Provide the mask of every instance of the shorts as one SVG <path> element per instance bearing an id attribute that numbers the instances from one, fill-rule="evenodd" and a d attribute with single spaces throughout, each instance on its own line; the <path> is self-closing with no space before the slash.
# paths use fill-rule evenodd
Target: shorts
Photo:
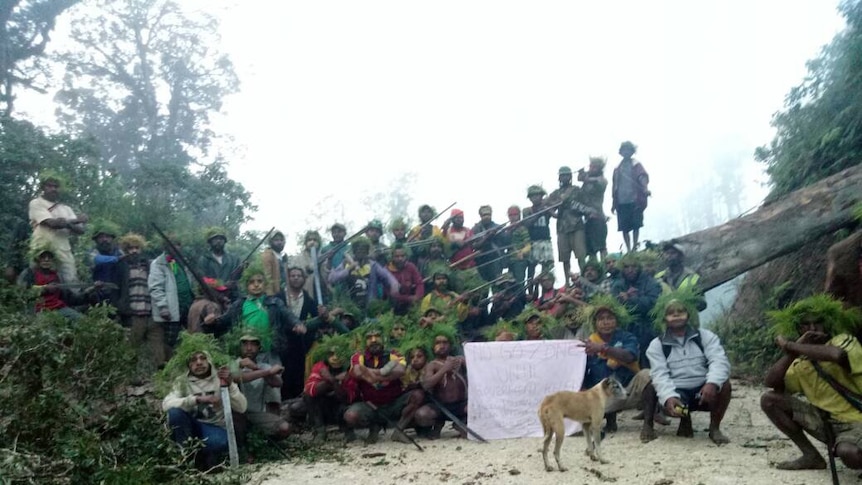
<path id="1" fill-rule="evenodd" d="M 543 240 L 531 241 L 531 245 L 530 258 L 533 263 L 537 263 L 550 262 L 554 260 L 553 248 L 551 240 Z"/>
<path id="2" fill-rule="evenodd" d="M 607 250 L 606 242 L 608 231 L 606 219 L 603 217 L 599 218 L 587 218 L 585 226 L 586 252 L 591 255 Z"/>
<path id="3" fill-rule="evenodd" d="M 643 226 L 643 210 L 636 207 L 634 203 L 628 204 L 621 204 L 616 207 L 618 226 L 618 231 L 622 232 L 626 232 L 638 229 Z"/>
<path id="4" fill-rule="evenodd" d="M 268 436 L 277 434 L 281 425 L 285 423 L 284 419 L 277 415 L 267 412 L 258 412 L 246 411 L 246 419 L 250 425 L 263 431 Z"/>
<path id="5" fill-rule="evenodd" d="M 463 421 L 465 421 L 467 417 L 467 401 L 465 400 L 448 403 L 440 403 L 443 407 L 453 415 Z M 446 414 L 440 411 L 438 416 L 437 421 L 445 421 L 451 419 L 446 416 Z"/>
<path id="6" fill-rule="evenodd" d="M 409 392 L 404 392 L 392 402 L 382 405 L 377 405 L 377 412 L 372 408 L 370 404 L 362 401 L 351 404 L 345 412 L 355 412 L 359 417 L 359 425 L 365 427 L 372 423 L 384 426 L 388 424 L 387 419 L 392 422 L 398 422 L 401 417 L 401 413 L 406 404 L 411 393 Z"/>
<path id="7" fill-rule="evenodd" d="M 818 440 L 825 443 L 826 441 L 825 423 L 822 417 L 821 411 L 807 400 L 803 395 L 792 395 L 786 394 L 785 397 L 788 401 L 792 410 L 792 419 L 806 431 Z M 862 448 L 862 423 L 844 423 L 829 419 L 829 422 L 832 427 L 835 438 L 835 443 L 848 443 L 856 446 Z"/>
<path id="8" fill-rule="evenodd" d="M 711 411 L 710 405 L 706 404 L 701 404 L 698 394 L 700 393 L 703 386 L 700 386 L 688 389 L 678 388 L 674 390 L 680 397 L 680 401 L 691 411 Z M 719 388 L 720 393 L 721 388 Z"/>
<path id="9" fill-rule="evenodd" d="M 576 258 L 581 259 L 586 256 L 586 248 L 585 233 L 582 226 L 573 232 L 557 234 L 558 240 L 558 253 L 560 261 L 568 261 L 572 252 L 574 252 Z"/>

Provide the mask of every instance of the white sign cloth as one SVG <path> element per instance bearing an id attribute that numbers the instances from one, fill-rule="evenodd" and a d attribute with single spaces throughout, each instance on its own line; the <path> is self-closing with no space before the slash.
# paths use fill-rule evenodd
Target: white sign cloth
<path id="1" fill-rule="evenodd" d="M 538 417 L 538 406 L 547 395 L 563 390 L 578 391 L 582 384 L 586 367 L 586 356 L 579 340 L 545 340 L 539 341 L 497 342 L 467 343 L 464 347 L 468 377 L 468 426 L 487 440 L 544 436 Z M 567 435 L 580 429 L 580 424 L 566 420 Z"/>

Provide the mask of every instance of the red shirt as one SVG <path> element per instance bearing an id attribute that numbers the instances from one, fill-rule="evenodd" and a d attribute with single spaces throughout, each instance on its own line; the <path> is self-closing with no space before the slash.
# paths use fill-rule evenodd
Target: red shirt
<path id="1" fill-rule="evenodd" d="M 363 379 L 356 379 L 358 386 L 359 396 L 361 400 L 370 402 L 375 405 L 385 405 L 391 403 L 401 395 L 403 391 L 401 379 L 395 379 L 385 383 L 371 384 Z M 362 365 L 371 369 L 379 369 L 383 367 L 391 360 L 396 360 L 402 365 L 406 366 L 406 360 L 396 350 L 391 350 L 388 354 L 385 350 L 381 356 L 374 356 L 367 352 L 358 352 L 351 357 L 351 370 L 353 366 Z"/>
<path id="2" fill-rule="evenodd" d="M 56 291 L 44 294 L 37 300 L 35 308 L 37 312 L 49 310 L 56 310 L 67 306 L 65 302 L 60 298 L 61 294 L 61 289 Z M 34 282 L 36 286 L 43 286 L 52 283 L 60 283 L 60 279 L 58 273 L 54 271 L 44 272 L 39 269 L 34 269 Z"/>
<path id="3" fill-rule="evenodd" d="M 403 304 L 410 304 L 409 296 L 416 296 L 415 301 L 421 301 L 425 293 L 423 278 L 417 267 L 411 262 L 407 261 L 402 269 L 398 270 L 392 262 L 386 267 L 396 279 L 400 285 L 398 294 L 391 294 L 390 297 L 397 302 Z"/>
<path id="4" fill-rule="evenodd" d="M 457 269 L 467 269 L 476 265 L 474 258 L 465 259 L 475 251 L 469 243 L 468 245 L 462 245 L 450 258 L 450 263 L 455 263 L 461 261 L 454 267 Z M 445 236 L 450 243 L 455 243 L 462 244 L 467 240 L 471 238 L 474 234 L 472 230 L 462 226 L 462 228 L 458 229 L 451 227 L 446 231 Z"/>
<path id="5" fill-rule="evenodd" d="M 311 397 L 317 397 L 318 393 L 316 388 L 318 383 L 325 382 L 322 376 L 322 372 L 326 367 L 331 373 L 332 369 L 328 369 L 328 364 L 324 361 L 320 361 L 314 364 L 304 386 L 304 393 Z M 356 396 L 356 381 L 349 377 L 342 385 L 348 395 L 348 401 L 352 402 Z"/>

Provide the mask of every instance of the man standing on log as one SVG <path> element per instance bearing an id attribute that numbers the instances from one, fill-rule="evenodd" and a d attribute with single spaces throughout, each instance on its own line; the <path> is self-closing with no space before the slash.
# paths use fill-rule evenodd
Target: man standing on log
<path id="1" fill-rule="evenodd" d="M 611 212 L 617 214 L 618 224 L 618 230 L 623 233 L 624 242 L 628 251 L 637 250 L 638 246 L 639 230 L 643 225 L 643 214 L 647 204 L 649 176 L 641 163 L 632 158 L 636 151 L 636 147 L 631 141 L 625 141 L 620 146 L 619 153 L 623 158 L 613 173 L 612 198 L 613 202 Z"/>
<path id="2" fill-rule="evenodd" d="M 581 188 L 572 184 L 572 170 L 567 166 L 563 166 L 558 171 L 560 187 L 548 196 L 548 205 L 561 204 L 553 215 L 557 218 L 556 228 L 559 260 L 563 263 L 567 285 L 570 281 L 571 265 L 571 253 L 575 254 L 581 272 L 586 261 L 586 247 L 585 230 L 583 215 L 587 208 L 583 203 Z"/>
<path id="3" fill-rule="evenodd" d="M 607 252 L 607 220 L 603 211 L 604 198 L 608 182 L 603 173 L 606 162 L 605 157 L 590 157 L 588 170 L 581 169 L 578 173 L 578 181 L 582 182 L 582 187 L 585 203 L 596 211 L 587 215 L 585 221 L 586 253 L 594 261 L 599 255 L 601 262 L 605 259 Z"/>

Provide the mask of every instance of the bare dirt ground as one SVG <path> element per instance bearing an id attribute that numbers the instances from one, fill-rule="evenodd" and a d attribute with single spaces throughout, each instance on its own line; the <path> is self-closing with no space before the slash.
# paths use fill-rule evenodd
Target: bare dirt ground
<path id="1" fill-rule="evenodd" d="M 602 444 L 603 455 L 612 462 L 604 465 L 591 461 L 584 453 L 585 439 L 579 436 L 566 438 L 562 450 L 562 461 L 570 470 L 564 473 L 545 471 L 542 463 L 540 438 L 492 441 L 484 444 L 454 438 L 454 431 L 445 431 L 442 439 L 435 441 L 419 440 L 425 451 L 420 453 L 413 445 L 392 442 L 386 439 L 375 445 L 352 444 L 346 447 L 345 460 L 307 464 L 270 464 L 254 473 L 252 483 L 267 485 L 306 483 L 313 484 L 389 485 L 454 483 L 463 485 L 568 483 L 583 484 L 709 485 L 736 484 L 827 485 L 832 483 L 828 470 L 806 471 L 782 471 L 774 468 L 774 463 L 797 457 L 796 447 L 773 427 L 759 408 L 760 387 L 734 382 L 734 396 L 722 429 L 733 441 L 728 445 L 717 447 L 707 438 L 708 413 L 693 413 L 695 436 L 692 440 L 675 436 L 676 422 L 667 427 L 656 426 L 660 438 L 646 445 L 639 441 L 640 421 L 632 421 L 632 411 L 622 413 L 619 418 L 619 431 L 607 437 Z M 839 477 L 843 484 L 859 483 L 858 474 L 838 463 Z"/>

